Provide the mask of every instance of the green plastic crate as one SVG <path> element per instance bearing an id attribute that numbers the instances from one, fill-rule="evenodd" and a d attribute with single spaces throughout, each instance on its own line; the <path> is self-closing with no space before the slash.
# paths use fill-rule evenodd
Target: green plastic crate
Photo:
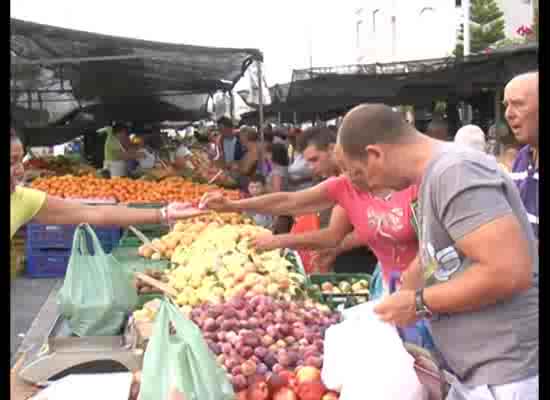
<path id="1" fill-rule="evenodd" d="M 345 308 L 351 307 L 359 304 L 361 299 L 367 299 L 369 298 L 368 294 L 334 294 L 322 293 L 322 291 L 314 291 L 310 285 L 310 295 L 317 298 L 332 308 L 336 308 L 342 306 Z M 340 273 L 336 274 L 311 274 L 309 277 L 309 282 L 313 285 L 321 286 L 324 282 L 330 282 L 337 286 L 341 281 L 346 281 L 353 285 L 355 283 L 361 280 L 366 280 L 369 284 L 373 276 L 369 274 L 364 274 L 360 273 L 356 274 L 346 273 Z"/>

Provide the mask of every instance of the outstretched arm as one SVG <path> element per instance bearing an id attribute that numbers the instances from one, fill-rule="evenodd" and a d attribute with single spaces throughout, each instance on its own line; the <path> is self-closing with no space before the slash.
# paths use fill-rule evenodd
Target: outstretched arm
<path id="1" fill-rule="evenodd" d="M 252 212 L 261 214 L 282 215 L 300 215 L 320 211 L 329 208 L 334 205 L 334 201 L 329 199 L 323 183 L 313 187 L 302 191 L 294 192 L 280 192 L 236 201 L 232 201 L 225 198 L 219 193 L 209 193 L 201 202 L 205 207 L 216 211 L 237 212 Z"/>
<path id="2" fill-rule="evenodd" d="M 45 202 L 35 218 L 38 222 L 46 224 L 74 224 L 87 223 L 95 225 L 124 226 L 123 227 L 136 224 L 156 224 L 168 222 L 168 220 L 178 220 L 193 217 L 201 214 L 202 212 L 185 204 L 173 203 L 166 210 L 166 218 L 163 217 L 163 213 L 158 209 L 141 209 L 122 206 L 94 206 L 47 196 Z"/>

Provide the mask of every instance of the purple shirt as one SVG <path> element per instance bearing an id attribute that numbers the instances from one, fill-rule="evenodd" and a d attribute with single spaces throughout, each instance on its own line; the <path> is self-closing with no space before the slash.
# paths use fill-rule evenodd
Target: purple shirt
<path id="1" fill-rule="evenodd" d="M 539 214 L 539 172 L 533 161 L 531 146 L 526 145 L 519 152 L 513 166 L 511 176 L 519 190 L 521 198 L 526 209 L 529 221 L 537 238 L 538 238 Z"/>

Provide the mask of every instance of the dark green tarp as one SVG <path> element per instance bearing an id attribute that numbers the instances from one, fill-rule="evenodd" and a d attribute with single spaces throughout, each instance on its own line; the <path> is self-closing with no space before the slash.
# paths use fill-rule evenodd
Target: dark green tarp
<path id="1" fill-rule="evenodd" d="M 205 114 L 207 97 L 218 91 L 231 90 L 253 61 L 263 59 L 260 50 L 217 48 L 155 42 L 116 37 L 61 28 L 13 19 L 10 20 L 11 38 L 11 101 L 16 107 L 46 112 L 49 118 L 41 125 L 54 124 L 60 120 L 67 122 L 67 116 L 83 114 L 77 109 L 104 104 L 103 111 L 96 109 L 97 123 L 105 119 L 158 122 L 167 115 L 172 120 L 183 120 Z M 204 101 L 191 100 L 190 94 L 204 94 Z M 20 112 L 16 115 L 12 107 L 12 117 L 24 118 L 26 114 Z M 28 120 L 18 120 L 19 125 L 30 125 Z M 52 144 L 60 140 L 53 138 L 55 131 L 51 130 Z M 42 137 L 36 141 L 48 141 Z"/>
<path id="2" fill-rule="evenodd" d="M 382 102 L 392 105 L 427 105 L 436 100 L 443 100 L 451 96 L 466 100 L 471 97 L 501 87 L 515 75 L 532 70 L 538 69 L 538 44 L 530 44 L 509 49 L 497 50 L 487 54 L 474 55 L 464 59 L 450 58 L 378 64 L 325 67 L 293 71 L 293 78 L 284 101 L 266 108 L 267 115 L 275 115 L 279 112 L 288 113 L 297 112 L 298 122 L 314 120 L 316 115 L 325 120 L 345 112 L 355 105 L 365 102 Z M 251 121 L 257 119 L 257 112 L 251 112 L 243 117 Z"/>

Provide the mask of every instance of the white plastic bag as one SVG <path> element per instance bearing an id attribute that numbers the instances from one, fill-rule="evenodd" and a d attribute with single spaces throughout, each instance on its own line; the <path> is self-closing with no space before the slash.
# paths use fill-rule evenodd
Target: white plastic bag
<path id="1" fill-rule="evenodd" d="M 95 400 L 99 399 L 106 400 L 124 400 L 129 398 L 132 381 L 132 373 L 123 372 L 121 373 L 78 374 L 69 375 L 55 382 L 31 398 L 31 400 L 71 400 L 75 399 L 88 400 Z"/>
<path id="2" fill-rule="evenodd" d="M 325 341 L 325 354 L 322 374 L 323 382 L 331 389 L 341 388 L 340 400 L 362 400 L 366 397 L 381 400 L 425 400 L 427 395 L 414 370 L 414 358 L 406 351 L 395 327 L 381 321 L 373 311 L 374 304 L 367 304 L 348 314 L 344 322 L 328 329 Z"/>
<path id="3" fill-rule="evenodd" d="M 348 326 L 351 322 L 344 321 L 329 327 L 325 333 L 323 358 L 322 379 L 325 386 L 330 390 L 341 391 L 345 378 L 346 368 L 342 368 L 341 361 L 351 359 L 349 352 L 354 348 L 349 344 L 354 345 L 348 336 L 352 330 Z"/>

